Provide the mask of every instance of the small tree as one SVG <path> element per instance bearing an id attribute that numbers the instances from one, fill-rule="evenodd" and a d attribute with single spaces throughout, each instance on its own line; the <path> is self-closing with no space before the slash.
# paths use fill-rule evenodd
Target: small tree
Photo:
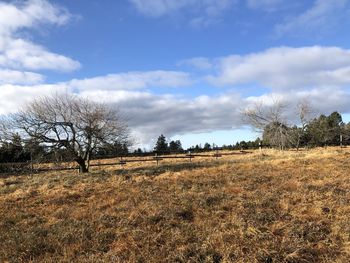
<path id="1" fill-rule="evenodd" d="M 312 109 L 310 105 L 307 100 L 302 100 L 304 101 L 299 102 L 297 106 L 297 111 L 299 122 L 299 124 L 294 126 L 291 130 L 291 134 L 292 140 L 298 151 L 300 146 L 307 143 L 307 134 L 306 132 L 309 124 L 312 119 L 312 117 L 314 114 Z"/>
<path id="2" fill-rule="evenodd" d="M 182 145 L 180 140 L 175 140 L 177 141 L 171 141 L 169 144 L 169 150 L 172 152 L 182 152 L 183 150 Z"/>
<path id="3" fill-rule="evenodd" d="M 79 165 L 80 172 L 84 173 L 89 171 L 90 158 L 95 149 L 101 145 L 112 144 L 117 140 L 128 140 L 128 132 L 125 124 L 121 119 L 118 112 L 105 104 L 94 102 L 71 95 L 65 94 L 57 94 L 52 96 L 46 96 L 35 100 L 25 105 L 23 109 L 13 116 L 13 121 L 15 129 L 38 142 L 55 149 L 65 149 Z"/>
<path id="4" fill-rule="evenodd" d="M 24 162 L 30 159 L 30 153 L 25 151 L 24 147 L 23 146 L 24 144 L 21 138 L 18 134 L 14 133 L 10 139 L 3 142 L 2 143 L 0 150 L 0 162 Z"/>
<path id="5" fill-rule="evenodd" d="M 276 100 L 273 103 L 273 105 L 268 107 L 261 104 L 256 104 L 252 107 L 246 110 L 244 114 L 246 121 L 258 131 L 263 133 L 263 138 L 268 144 L 276 146 L 283 150 L 289 142 L 288 127 L 286 120 L 284 116 L 287 106 L 280 101 Z"/>
<path id="6" fill-rule="evenodd" d="M 286 125 L 282 123 L 278 122 L 274 122 L 269 124 L 265 127 L 265 128 L 263 132 L 263 141 L 267 142 L 269 145 L 273 146 L 278 147 L 282 150 L 284 149 L 288 146 L 290 146 L 290 141 L 289 141 L 291 134 L 290 132 L 290 128 Z"/>
<path id="7" fill-rule="evenodd" d="M 343 140 L 345 141 L 342 141 L 346 144 L 348 144 L 350 141 L 350 121 L 348 124 L 344 124 L 343 128 L 342 129 Z"/>
<path id="8" fill-rule="evenodd" d="M 204 149 L 203 147 L 204 151 L 210 151 L 211 149 L 211 145 L 210 144 L 206 142 L 204 145 Z"/>
<path id="9" fill-rule="evenodd" d="M 97 156 L 113 156 L 115 157 L 121 155 L 127 155 L 129 152 L 128 144 L 127 142 L 123 142 L 115 141 L 116 142 L 105 144 L 103 145 L 98 148 L 96 153 L 94 154 Z"/>
<path id="10" fill-rule="evenodd" d="M 162 133 L 158 138 L 155 146 L 154 149 L 156 152 L 163 153 L 168 151 L 168 143 L 166 142 L 166 138 Z"/>

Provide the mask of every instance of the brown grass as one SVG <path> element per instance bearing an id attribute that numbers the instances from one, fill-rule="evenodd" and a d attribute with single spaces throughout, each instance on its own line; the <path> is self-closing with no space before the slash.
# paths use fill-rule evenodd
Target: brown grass
<path id="1" fill-rule="evenodd" d="M 187 262 L 350 262 L 350 155 L 348 150 L 330 148 L 299 152 L 279 152 L 268 150 L 245 156 L 226 156 L 219 160 L 195 159 L 193 163 L 177 161 L 164 161 L 158 168 L 152 163 L 127 165 L 124 169 L 117 167 L 95 168 L 89 175 L 80 175 L 73 172 L 60 172 L 4 178 L 0 180 L 0 262 Z"/>

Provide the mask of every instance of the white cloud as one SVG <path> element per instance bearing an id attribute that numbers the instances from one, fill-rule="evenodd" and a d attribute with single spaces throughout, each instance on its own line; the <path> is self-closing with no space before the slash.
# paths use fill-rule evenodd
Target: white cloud
<path id="1" fill-rule="evenodd" d="M 30 72 L 15 71 L 13 70 L 0 69 L 0 84 L 35 84 L 40 83 L 44 81 L 44 76 L 41 75 L 36 73 Z"/>
<path id="2" fill-rule="evenodd" d="M 12 69 L 23 70 L 27 69 L 32 70 L 46 70 L 71 71 L 80 67 L 80 63 L 65 56 L 50 52 L 45 48 L 21 37 L 22 30 L 27 29 L 38 28 L 42 26 L 53 25 L 62 25 L 68 22 L 72 16 L 68 11 L 45 0 L 31 0 L 23 2 L 14 2 L 10 3 L 0 2 L 0 66 L 5 68 Z"/>
<path id="3" fill-rule="evenodd" d="M 349 0 L 316 0 L 311 8 L 300 14 L 291 18 L 287 18 L 285 22 L 280 24 L 276 26 L 275 30 L 279 35 L 290 34 L 297 34 L 315 32 L 319 34 L 323 31 L 339 25 L 341 21 L 349 15 Z"/>
<path id="4" fill-rule="evenodd" d="M 0 66 L 15 69 L 20 69 L 39 70 L 44 69 L 49 70 L 68 71 L 72 71 L 77 69 L 80 67 L 80 63 L 62 55 L 56 54 L 48 51 L 43 47 L 21 39 L 7 39 L 6 43 L 3 44 L 3 49 L 0 48 Z"/>
<path id="5" fill-rule="evenodd" d="M 187 86 L 191 84 L 190 77 L 188 73 L 176 71 L 160 71 L 138 72 L 131 72 L 116 74 L 110 74 L 105 76 L 101 76 L 93 78 L 81 79 L 76 79 L 69 81 L 68 85 L 74 89 L 83 90 L 117 90 L 140 89 L 152 87 L 176 87 Z"/>
<path id="6" fill-rule="evenodd" d="M 350 99 L 350 91 L 342 88 L 332 87 L 322 87 L 320 88 L 314 88 L 309 90 L 289 91 L 267 93 L 260 96 L 254 96 L 246 98 L 246 108 L 249 108 L 253 104 L 259 103 L 266 107 L 272 106 L 276 101 L 282 103 L 286 106 L 284 114 L 284 117 L 287 122 L 294 124 L 298 122 L 297 105 L 301 102 L 305 102 L 309 104 L 312 114 L 316 117 L 320 114 L 329 114 L 335 111 L 342 113 L 350 113 L 350 107 L 349 103 Z"/>
<path id="7" fill-rule="evenodd" d="M 55 5 L 45 0 L 29 0 L 24 2 L 14 2 L 10 3 L 0 2 L 0 33 L 5 34 L 17 31 L 18 29 L 25 28 L 29 28 L 37 26 L 40 24 L 44 24 L 46 23 L 51 24 L 62 25 L 68 22 L 71 18 L 71 14 L 65 9 L 61 7 Z"/>
<path id="8" fill-rule="evenodd" d="M 19 85 L 5 84 L 0 86 L 0 114 L 7 114 L 16 112 L 22 106 L 26 103 L 38 97 L 50 94 L 57 92 L 62 92 L 68 89 L 67 88 L 58 84 L 52 85 L 42 84 L 44 85 L 34 85 L 30 86 L 24 85 Z"/>
<path id="9" fill-rule="evenodd" d="M 153 88 L 189 86 L 192 83 L 188 74 L 183 72 L 171 71 L 132 72 L 113 74 L 86 79 L 74 79 L 70 81 L 51 84 L 37 84 L 43 80 L 43 76 L 30 72 L 24 72 L 5 70 L 0 70 L 0 114 L 5 114 L 17 111 L 19 106 L 41 95 L 50 94 L 57 92 L 73 92 L 82 96 L 100 101 L 111 102 L 122 102 L 127 98 L 138 99 L 139 95 L 150 94 L 143 91 L 137 91 L 131 92 L 128 90 L 139 90 Z M 130 95 L 134 95 L 138 97 L 130 97 Z"/>
<path id="10" fill-rule="evenodd" d="M 230 9 L 238 0 L 129 0 L 140 13 L 147 16 L 154 17 L 172 16 L 172 15 L 180 13 L 185 16 L 189 17 L 188 21 L 191 26 L 196 27 L 200 27 L 209 25 L 217 22 L 220 20 L 220 16 L 226 11 Z"/>
<path id="11" fill-rule="evenodd" d="M 350 61 L 350 50 L 333 47 L 326 47 L 315 46 L 299 48 L 283 47 L 269 49 L 263 52 L 250 54 L 244 56 L 234 55 L 222 58 L 217 65 L 219 69 L 217 76 L 209 76 L 207 80 L 216 85 L 254 84 L 275 90 L 291 89 L 296 90 L 300 90 L 323 86 L 341 86 L 350 84 L 350 77 L 349 73 Z"/>

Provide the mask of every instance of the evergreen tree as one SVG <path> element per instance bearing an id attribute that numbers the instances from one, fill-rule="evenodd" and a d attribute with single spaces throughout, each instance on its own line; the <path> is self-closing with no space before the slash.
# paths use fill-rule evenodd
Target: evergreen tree
<path id="1" fill-rule="evenodd" d="M 25 142 L 24 147 L 24 151 L 29 155 L 31 159 L 36 160 L 41 160 L 46 156 L 47 152 L 45 151 L 45 147 L 41 145 L 40 144 L 37 140 L 33 139 L 29 139 L 29 140 Z"/>
<path id="2" fill-rule="evenodd" d="M 0 162 L 24 162 L 29 160 L 30 158 L 30 154 L 24 151 L 23 143 L 21 137 L 17 134 L 13 134 L 13 135 L 10 141 L 3 142 L 1 147 L 0 156 Z"/>
<path id="3" fill-rule="evenodd" d="M 182 152 L 183 150 L 182 145 L 180 140 L 175 140 L 177 141 L 171 141 L 169 144 L 169 148 L 171 152 Z"/>
<path id="4" fill-rule="evenodd" d="M 322 115 L 318 118 L 314 119 L 308 126 L 306 131 L 309 141 L 309 145 L 316 146 L 339 145 L 340 141 L 340 136 L 344 128 L 344 124 L 341 116 L 338 112 L 334 112 L 328 116 Z"/>
<path id="5" fill-rule="evenodd" d="M 210 144 L 206 142 L 204 145 L 204 149 L 203 147 L 204 151 L 210 151 L 211 149 L 211 145 Z"/>
<path id="6" fill-rule="evenodd" d="M 103 145 L 97 150 L 95 155 L 102 157 L 105 156 L 116 156 L 125 155 L 129 153 L 129 151 L 128 144 L 125 142 L 116 141 L 112 144 L 107 144 Z"/>
<path id="7" fill-rule="evenodd" d="M 158 137 L 156 144 L 154 148 L 154 152 L 155 151 L 159 153 L 163 153 L 168 152 L 169 149 L 168 144 L 166 141 L 166 137 L 162 134 Z"/>
<path id="8" fill-rule="evenodd" d="M 134 154 L 142 154 L 143 152 L 141 148 L 136 149 L 134 150 Z"/>

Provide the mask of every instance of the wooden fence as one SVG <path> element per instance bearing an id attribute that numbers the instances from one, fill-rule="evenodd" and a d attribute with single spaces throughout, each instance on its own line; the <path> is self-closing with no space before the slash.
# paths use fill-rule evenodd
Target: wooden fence
<path id="1" fill-rule="evenodd" d="M 210 154 L 207 153 L 203 154 L 191 154 L 193 153 L 178 155 L 158 155 L 146 157 L 136 157 L 132 158 L 128 156 L 117 156 L 102 160 L 115 160 L 108 162 L 95 162 L 101 159 L 92 160 L 90 167 L 113 166 L 119 165 L 123 167 L 129 163 L 134 163 L 155 162 L 157 166 L 160 165 L 161 160 L 176 159 L 180 159 L 187 160 L 191 162 L 196 158 L 213 158 L 217 159 L 223 156 L 234 155 L 243 155 L 253 153 L 248 151 L 232 152 L 217 152 Z M 55 171 L 73 170 L 77 170 L 80 168 L 73 162 L 64 162 L 57 166 L 53 163 L 45 163 L 25 162 L 23 163 L 0 163 L 0 173 L 11 174 L 29 174 L 42 172 Z"/>

